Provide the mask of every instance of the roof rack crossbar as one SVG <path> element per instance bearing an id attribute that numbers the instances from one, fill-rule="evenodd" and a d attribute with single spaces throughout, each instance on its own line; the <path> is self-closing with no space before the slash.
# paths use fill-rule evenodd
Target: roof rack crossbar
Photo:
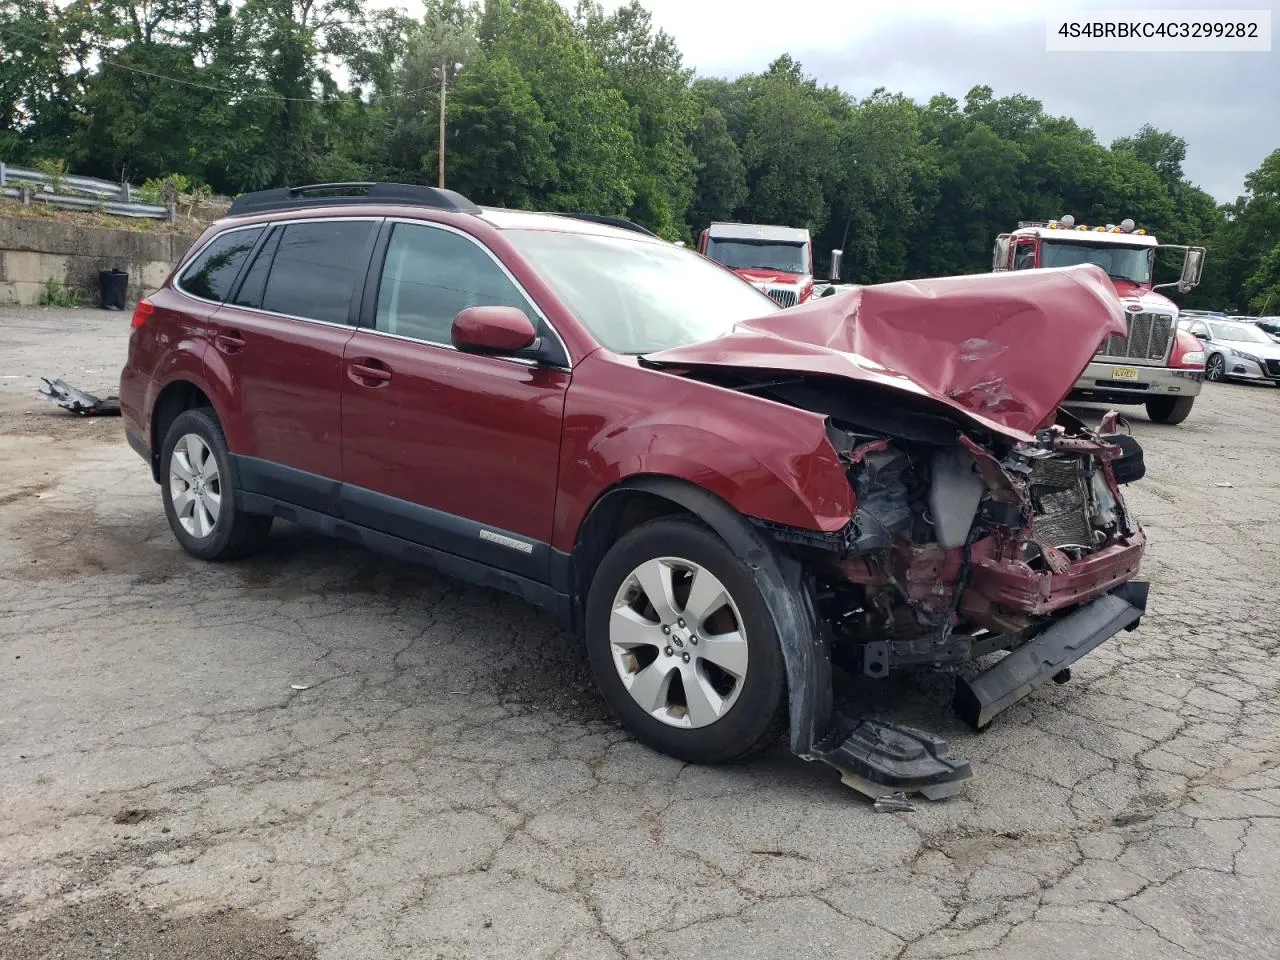
<path id="1" fill-rule="evenodd" d="M 312 207 L 363 204 L 421 206 L 468 213 L 479 213 L 481 208 L 453 190 L 420 185 L 358 181 L 354 182 L 316 184 L 270 189 L 243 194 L 232 202 L 228 212 L 229 217 Z"/>
<path id="2" fill-rule="evenodd" d="M 559 215 L 590 222 L 611 226 L 657 238 L 657 234 L 645 227 L 632 221 L 619 217 L 607 215 L 573 212 L 566 212 Z"/>

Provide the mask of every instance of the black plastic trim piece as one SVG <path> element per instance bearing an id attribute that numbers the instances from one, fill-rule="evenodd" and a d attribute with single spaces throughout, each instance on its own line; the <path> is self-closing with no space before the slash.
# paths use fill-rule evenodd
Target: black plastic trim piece
<path id="1" fill-rule="evenodd" d="M 311 510 L 372 532 L 385 534 L 433 550 L 453 555 L 544 584 L 548 582 L 551 548 L 547 543 L 426 506 L 258 458 L 233 455 L 241 491 L 271 499 L 274 503 Z"/>
<path id="2" fill-rule="evenodd" d="M 323 534 L 353 542 L 387 556 L 435 568 L 445 574 L 476 585 L 500 590 L 519 597 L 555 614 L 566 624 L 569 619 L 569 597 L 554 590 L 547 584 L 441 550 L 355 524 L 330 514 L 301 507 L 265 495 L 241 491 L 241 507 L 248 512 L 267 515 L 294 522 Z"/>
<path id="3" fill-rule="evenodd" d="M 558 215 L 588 222 L 592 222 L 646 235 L 656 239 L 661 239 L 657 234 L 642 225 L 626 219 L 614 216 L 573 212 L 563 212 Z"/>
<path id="4" fill-rule="evenodd" d="M 353 485 L 341 484 L 338 515 L 354 524 L 411 541 L 429 548 L 472 560 L 544 584 L 548 582 L 550 545 L 522 535 Z"/>
<path id="5" fill-rule="evenodd" d="M 839 770 L 846 784 L 873 798 L 888 796 L 897 793 L 921 793 L 930 799 L 940 799 L 957 793 L 972 775 L 969 761 L 953 757 L 948 743 L 923 731 L 873 720 L 841 717 L 837 721 L 831 735 L 813 749 L 814 756 Z"/>
<path id="6" fill-rule="evenodd" d="M 339 481 L 263 459 L 233 454 L 239 488 L 245 493 L 256 494 L 323 513 L 338 515 L 339 490 L 342 485 Z"/>
<path id="7" fill-rule="evenodd" d="M 481 213 L 481 208 L 455 191 L 428 186 L 393 183 L 352 182 L 346 183 L 316 184 L 289 188 L 276 188 L 243 194 L 232 202 L 227 215 L 234 217 L 278 211 L 319 207 L 357 205 L 395 205 L 425 207 L 474 214 Z"/>
<path id="8" fill-rule="evenodd" d="M 143 438 L 132 431 L 126 429 L 126 438 L 129 445 L 133 450 L 149 464 L 152 464 L 152 454 L 149 446 Z"/>
<path id="9" fill-rule="evenodd" d="M 1056 621 L 1035 637 L 975 677 L 957 680 L 954 704 L 960 718 L 979 731 L 989 725 L 994 718 L 1123 629 L 1133 630 L 1145 612 L 1150 584 L 1139 581 L 1130 581 Z"/>

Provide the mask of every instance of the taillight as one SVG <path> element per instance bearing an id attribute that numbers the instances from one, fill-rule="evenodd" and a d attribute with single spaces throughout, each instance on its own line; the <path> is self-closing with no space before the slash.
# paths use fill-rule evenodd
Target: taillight
<path id="1" fill-rule="evenodd" d="M 138 302 L 133 313 L 131 323 L 131 329 L 136 330 L 143 326 L 154 311 L 154 305 L 144 298 Z"/>
<path id="2" fill-rule="evenodd" d="M 1177 330 L 1174 347 L 1170 362 L 1170 366 L 1179 368 L 1202 369 L 1205 365 L 1205 353 L 1201 342 L 1195 337 L 1184 330 Z"/>

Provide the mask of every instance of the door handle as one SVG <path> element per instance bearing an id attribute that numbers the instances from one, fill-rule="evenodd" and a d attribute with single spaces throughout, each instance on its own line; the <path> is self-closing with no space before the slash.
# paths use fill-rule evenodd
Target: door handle
<path id="1" fill-rule="evenodd" d="M 229 355 L 238 353 L 245 348 L 247 344 L 245 340 L 239 335 L 238 330 L 223 334 L 219 334 L 215 336 L 215 345 L 222 352 Z"/>
<path id="2" fill-rule="evenodd" d="M 348 367 L 348 375 L 355 382 L 363 386 L 372 387 L 378 387 L 386 385 L 392 379 L 392 371 L 377 359 L 363 358 L 351 362 Z"/>

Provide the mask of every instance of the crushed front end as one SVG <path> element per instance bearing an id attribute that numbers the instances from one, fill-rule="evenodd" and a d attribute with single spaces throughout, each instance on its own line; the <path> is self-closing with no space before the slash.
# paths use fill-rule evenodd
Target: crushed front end
<path id="1" fill-rule="evenodd" d="M 984 673 L 958 681 L 956 703 L 965 719 L 978 729 L 1041 683 L 1063 675 L 1071 663 L 1123 628 L 1133 629 L 1145 609 L 1145 585 L 1133 584 L 1145 545 L 1144 533 L 1125 505 L 1121 486 L 1143 475 L 1141 449 L 1131 437 L 1116 435 L 1113 416 L 1096 432 L 1063 411 L 1056 424 L 1023 443 L 991 433 L 980 441 L 961 431 L 948 443 L 880 436 L 833 423 L 830 433 L 857 496 L 857 510 L 839 549 L 808 557 L 809 568 L 818 572 L 821 609 L 832 629 L 834 655 L 846 666 L 869 677 L 883 677 L 903 666 L 955 671 L 989 653 L 1012 651 Z"/>

